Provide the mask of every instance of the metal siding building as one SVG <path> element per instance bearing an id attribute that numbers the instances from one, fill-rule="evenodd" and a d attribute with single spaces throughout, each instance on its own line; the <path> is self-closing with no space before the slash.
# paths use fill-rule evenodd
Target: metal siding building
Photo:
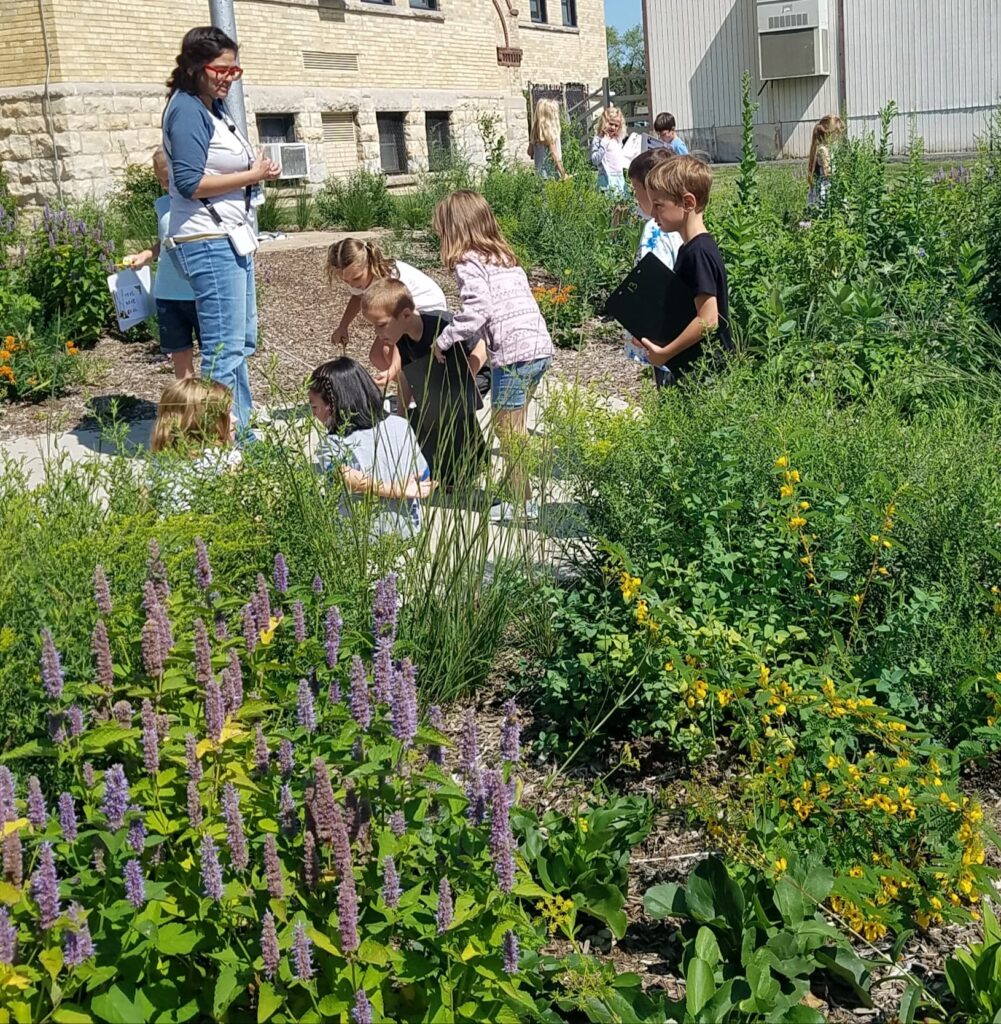
<path id="1" fill-rule="evenodd" d="M 912 117 L 929 153 L 972 150 L 989 114 L 1001 95 L 1001 0 L 829 0 L 827 39 L 830 75 L 762 81 L 759 73 L 757 0 L 643 0 L 652 111 L 671 110 L 689 146 L 718 160 L 739 159 L 741 127 L 741 75 L 749 68 L 758 104 L 756 136 L 761 155 L 806 158 L 813 124 L 825 113 L 837 112 L 843 99 L 852 135 L 877 125 L 879 108 L 895 99 L 899 112 L 894 124 L 894 149 L 905 151 Z M 844 7 L 843 33 L 838 27 L 838 7 Z M 839 82 L 839 56 L 843 56 L 844 82 Z M 839 54 L 839 36 L 843 36 L 843 54 Z"/>

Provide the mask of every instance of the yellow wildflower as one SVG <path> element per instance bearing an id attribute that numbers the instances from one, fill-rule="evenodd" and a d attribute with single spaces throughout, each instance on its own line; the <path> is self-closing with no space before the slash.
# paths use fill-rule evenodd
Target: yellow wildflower
<path id="1" fill-rule="evenodd" d="M 864 877 L 864 871 L 862 867 L 857 865 L 850 868 L 848 873 L 851 878 L 858 879 Z"/>
<path id="2" fill-rule="evenodd" d="M 774 862 L 774 867 L 777 873 L 782 874 L 787 870 L 787 860 L 783 857 L 779 857 Z"/>
<path id="3" fill-rule="evenodd" d="M 733 691 L 727 689 L 717 691 L 716 698 L 718 703 L 721 708 L 725 708 L 730 703 L 731 703 L 734 697 Z"/>
<path id="4" fill-rule="evenodd" d="M 793 469 L 788 471 L 784 474 L 784 478 L 787 483 L 800 483 L 800 475 L 798 470 Z"/>
<path id="5" fill-rule="evenodd" d="M 854 594 L 852 597 L 852 602 L 857 606 L 861 606 L 863 599 L 862 594 Z"/>
<path id="6" fill-rule="evenodd" d="M 807 501 L 800 501 L 799 506 L 800 510 L 806 511 L 811 507 L 810 503 Z"/>
<path id="7" fill-rule="evenodd" d="M 785 499 L 793 497 L 794 489 L 790 484 L 783 484 L 780 488 L 780 497 Z"/>
<path id="8" fill-rule="evenodd" d="M 774 464 L 776 468 L 786 468 L 789 464 L 789 460 L 787 455 L 783 455 L 775 460 Z"/>
<path id="9" fill-rule="evenodd" d="M 877 534 L 872 534 L 869 538 L 870 542 L 874 544 L 879 544 L 881 537 Z"/>
<path id="10" fill-rule="evenodd" d="M 801 516 L 797 515 L 790 518 L 788 522 L 791 530 L 798 530 L 805 526 L 807 521 Z"/>

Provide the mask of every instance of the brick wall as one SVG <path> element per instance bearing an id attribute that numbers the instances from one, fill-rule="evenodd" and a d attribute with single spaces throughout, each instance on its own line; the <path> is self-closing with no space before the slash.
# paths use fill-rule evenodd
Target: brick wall
<path id="1" fill-rule="evenodd" d="M 0 16 L 0 87 L 30 83 L 44 82 L 46 63 L 38 0 L 3 0 Z M 56 24 L 52 9 L 53 0 L 43 0 L 42 7 L 46 17 L 46 24 L 51 54 L 55 56 L 57 49 Z M 58 69 L 54 66 L 51 72 L 56 73 Z"/>

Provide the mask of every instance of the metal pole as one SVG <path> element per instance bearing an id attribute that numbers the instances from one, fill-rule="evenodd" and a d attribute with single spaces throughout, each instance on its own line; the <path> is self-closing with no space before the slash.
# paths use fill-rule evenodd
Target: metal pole
<path id="1" fill-rule="evenodd" d="M 212 26 L 220 29 L 238 43 L 234 5 L 234 0 L 209 0 L 211 22 Z M 226 101 L 226 105 L 230 115 L 243 133 L 248 138 L 246 111 L 242 81 L 237 81 L 232 84 Z"/>

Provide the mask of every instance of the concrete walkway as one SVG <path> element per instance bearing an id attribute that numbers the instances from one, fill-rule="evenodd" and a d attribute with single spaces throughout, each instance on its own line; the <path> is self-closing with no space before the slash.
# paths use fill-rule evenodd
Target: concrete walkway
<path id="1" fill-rule="evenodd" d="M 378 240 L 387 234 L 388 228 L 379 230 L 350 232 L 330 230 L 280 233 L 278 237 L 262 237 L 259 252 L 263 254 L 300 249 L 325 247 L 350 237 L 366 240 Z"/>

